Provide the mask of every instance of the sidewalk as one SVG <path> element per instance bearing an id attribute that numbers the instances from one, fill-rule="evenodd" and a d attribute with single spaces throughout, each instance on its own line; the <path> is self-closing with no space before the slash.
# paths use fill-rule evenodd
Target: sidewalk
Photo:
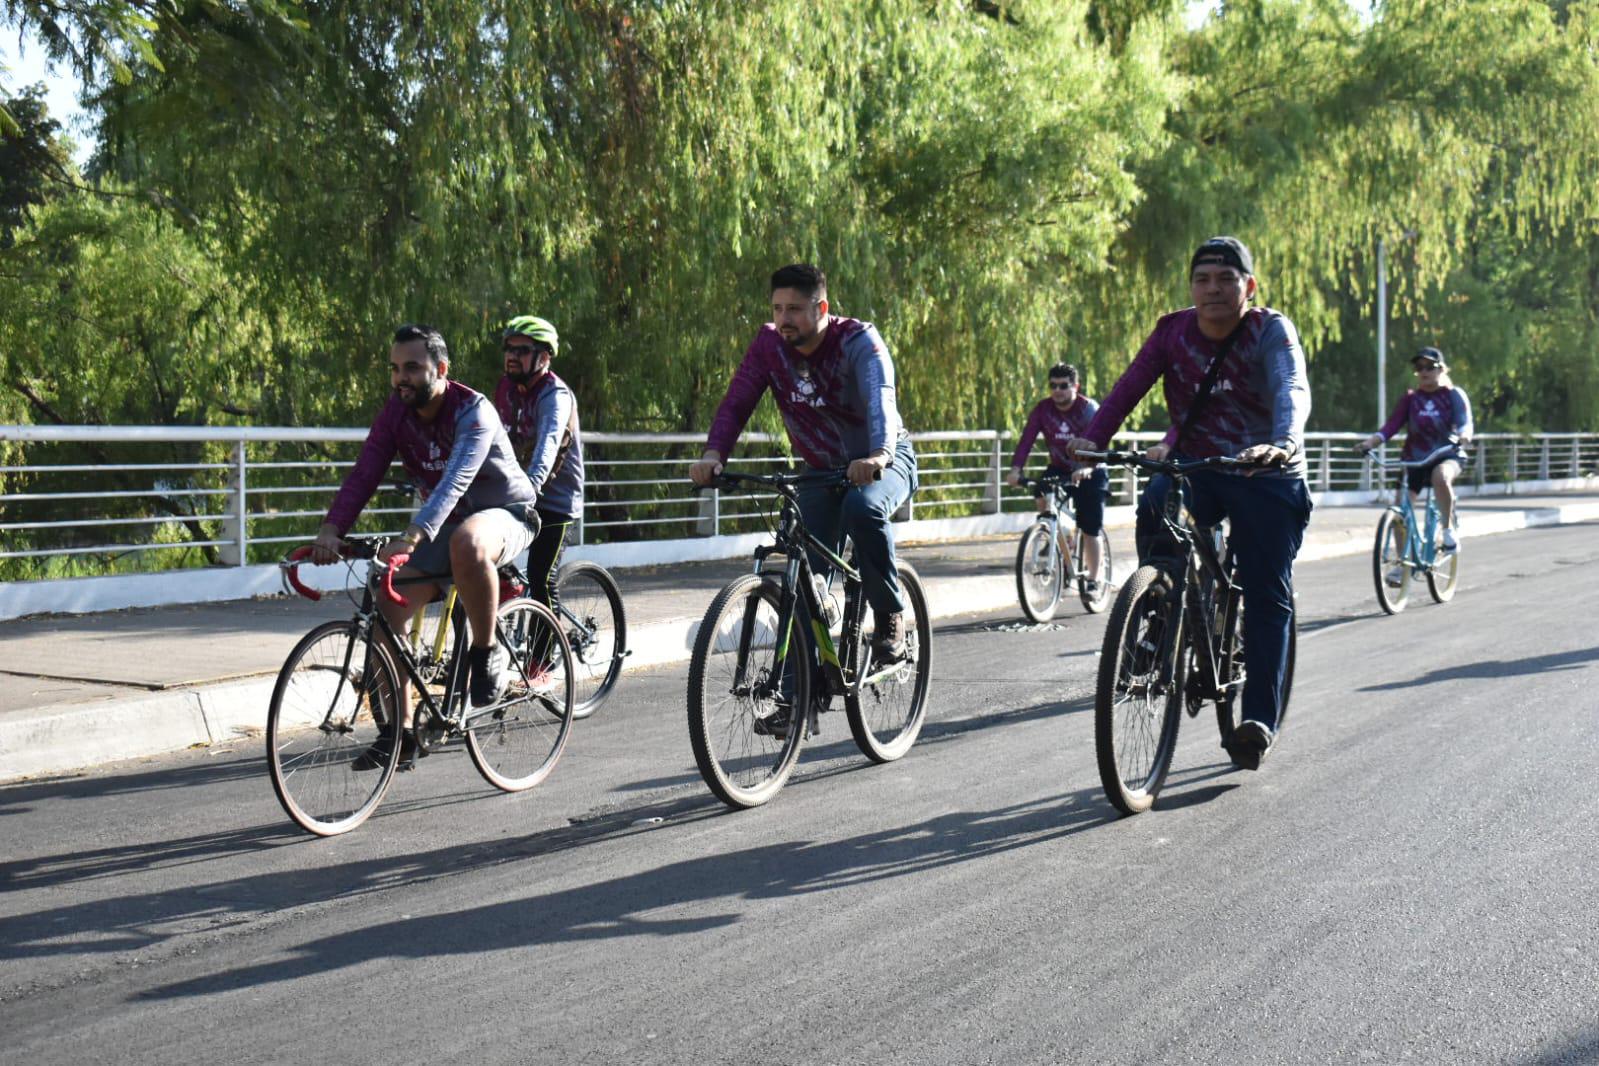
<path id="1" fill-rule="evenodd" d="M 204 605 L 138 609 L 95 615 L 42 616 L 0 624 L 0 782 L 261 734 L 276 672 L 299 637 L 320 621 L 350 615 L 350 602 L 334 593 L 317 603 L 284 597 Z M 742 559 L 615 570 L 628 614 L 629 669 L 687 659 L 700 617 L 719 587 L 752 565 Z M 902 552 L 925 581 L 934 618 L 1015 606 L 1014 535 L 974 541 L 905 546 Z M 1531 527 L 1599 519 L 1599 493 L 1473 498 L 1460 501 L 1462 534 L 1465 539 Z M 1299 558 L 1303 562 L 1370 551 L 1376 507 L 1318 507 Z M 1123 579 L 1132 566 L 1131 507 L 1108 512 L 1116 577 Z"/>

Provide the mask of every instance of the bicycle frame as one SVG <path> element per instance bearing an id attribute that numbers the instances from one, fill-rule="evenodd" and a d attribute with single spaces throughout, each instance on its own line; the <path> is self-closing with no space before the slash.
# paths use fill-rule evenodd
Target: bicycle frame
<path id="1" fill-rule="evenodd" d="M 1228 622 L 1242 596 L 1230 547 L 1223 539 L 1219 527 L 1201 527 L 1194 521 L 1184 502 L 1188 479 L 1184 473 L 1172 471 L 1173 482 L 1161 518 L 1164 529 L 1183 550 L 1180 556 L 1155 556 L 1148 561 L 1168 572 L 1178 596 L 1177 627 L 1168 627 L 1160 654 L 1162 686 L 1171 686 L 1178 659 L 1176 654 L 1185 642 L 1193 651 L 1199 677 L 1187 676 L 1190 715 L 1196 714 L 1199 700 L 1223 698 L 1227 690 L 1241 684 L 1240 679 L 1222 680 L 1223 666 L 1233 649 L 1223 646 L 1234 628 Z"/>
<path id="2" fill-rule="evenodd" d="M 1063 584 L 1089 576 L 1082 563 L 1083 538 L 1071 506 L 1071 498 L 1064 483 L 1053 478 L 1027 479 L 1023 484 L 1047 488 L 1051 491 L 1052 510 L 1039 514 L 1037 520 L 1047 525 L 1067 568 L 1062 577 Z"/>
<path id="3" fill-rule="evenodd" d="M 1400 472 L 1397 476 L 1397 502 L 1388 509 L 1397 514 L 1406 531 L 1406 542 L 1403 554 L 1403 563 L 1422 575 L 1437 568 L 1438 558 L 1436 545 L 1441 516 L 1430 482 L 1424 486 L 1420 494 L 1424 505 L 1424 521 L 1418 523 L 1415 507 L 1403 472 L 1407 469 L 1425 466 L 1455 449 L 1452 443 L 1439 448 L 1421 460 L 1389 462 L 1378 457 L 1375 452 L 1368 452 L 1367 457 L 1378 468 L 1398 467 Z"/>

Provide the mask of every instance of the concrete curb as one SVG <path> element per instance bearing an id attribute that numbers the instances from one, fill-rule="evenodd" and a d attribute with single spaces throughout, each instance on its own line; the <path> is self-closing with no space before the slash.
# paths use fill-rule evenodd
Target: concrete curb
<path id="1" fill-rule="evenodd" d="M 0 724 L 0 783 L 118 760 L 156 755 L 189 747 L 237 742 L 260 743 L 275 677 L 261 677 L 11 716 Z M 1002 608 L 1016 603 L 1014 575 L 1004 572 L 927 580 L 931 616 L 941 618 Z M 697 615 L 636 626 L 631 634 L 628 670 L 688 660 L 701 617 Z M 1461 535 L 1467 538 L 1599 519 L 1599 503 L 1586 503 L 1462 517 Z M 1360 554 L 1370 551 L 1371 535 L 1365 532 L 1305 545 L 1298 559 L 1303 562 Z M 1115 571 L 1119 581 L 1131 570 L 1130 560 L 1117 560 Z"/>

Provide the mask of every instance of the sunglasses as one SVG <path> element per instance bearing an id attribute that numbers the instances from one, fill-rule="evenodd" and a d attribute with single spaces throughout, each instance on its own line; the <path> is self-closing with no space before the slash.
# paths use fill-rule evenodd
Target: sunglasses
<path id="1" fill-rule="evenodd" d="M 1436 371 L 1442 369 L 1440 364 L 1432 363 L 1417 365 L 1414 369 L 1417 374 L 1427 371 Z"/>
<path id="2" fill-rule="evenodd" d="M 503 346 L 503 352 L 508 355 L 523 357 L 535 358 L 541 353 L 550 349 L 534 345 L 518 344 L 508 344 Z"/>
<path id="3" fill-rule="evenodd" d="M 1065 390 L 1075 387 L 1075 383 L 1050 381 L 1048 386 L 1052 391 Z"/>

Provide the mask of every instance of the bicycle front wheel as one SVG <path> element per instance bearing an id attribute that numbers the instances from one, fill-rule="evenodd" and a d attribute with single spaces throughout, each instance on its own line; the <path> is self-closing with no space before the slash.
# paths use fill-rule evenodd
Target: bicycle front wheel
<path id="1" fill-rule="evenodd" d="M 797 623 L 782 631 L 779 583 L 748 574 L 725 587 L 712 602 L 698 630 L 689 670 L 688 713 L 690 737 L 696 763 L 709 789 L 725 803 L 736 808 L 751 808 L 767 802 L 783 787 L 797 762 L 810 705 L 811 655 L 808 637 Z"/>
<path id="2" fill-rule="evenodd" d="M 871 661 L 870 634 L 862 631 L 853 657 L 859 671 L 864 666 L 863 677 L 845 697 L 847 716 L 858 747 L 872 762 L 885 763 L 902 757 L 915 742 L 924 723 L 932 663 L 931 623 L 925 592 L 917 574 L 903 561 L 897 565 L 905 611 L 905 653 L 900 659 L 882 665 Z"/>
<path id="3" fill-rule="evenodd" d="M 1048 523 L 1040 521 L 1027 530 L 1018 547 L 1015 569 L 1019 601 L 1025 616 L 1033 623 L 1047 622 L 1054 616 L 1062 591 L 1064 570 L 1056 537 Z"/>
<path id="4" fill-rule="evenodd" d="M 1149 809 L 1163 784 L 1175 752 L 1182 707 L 1186 655 L 1182 640 L 1180 605 L 1168 575 L 1156 566 L 1141 566 L 1119 592 L 1109 617 L 1100 660 L 1095 703 L 1095 734 L 1097 762 L 1106 796 L 1118 810 L 1129 815 Z"/>
<path id="5" fill-rule="evenodd" d="M 1436 561 L 1426 574 L 1429 593 L 1436 603 L 1445 603 L 1452 599 L 1455 593 L 1458 581 L 1459 551 L 1449 553 L 1441 559 Z"/>
<path id="6" fill-rule="evenodd" d="M 517 598 L 501 604 L 496 620 L 495 639 L 509 657 L 509 684 L 503 698 L 490 709 L 466 708 L 465 730 L 468 752 L 481 775 L 496 787 L 509 792 L 523 791 L 537 785 L 549 775 L 563 752 L 573 722 L 574 684 L 571 648 L 549 608 L 528 598 Z"/>
<path id="7" fill-rule="evenodd" d="M 1087 574 L 1079 580 L 1078 589 L 1080 600 L 1085 609 L 1091 613 L 1101 613 L 1110 603 L 1111 589 L 1112 557 L 1108 534 L 1102 529 L 1097 537 L 1100 553 L 1100 563 L 1094 574 Z M 1087 537 L 1079 530 L 1074 537 L 1078 552 L 1075 562 L 1082 567 L 1082 544 Z M 1087 589 L 1087 580 L 1094 580 L 1097 584 L 1094 593 Z"/>
<path id="8" fill-rule="evenodd" d="M 1393 615 L 1404 609 L 1408 599 L 1412 572 L 1406 560 L 1407 532 L 1398 510 L 1388 509 L 1379 520 L 1373 551 L 1373 576 L 1379 604 L 1385 613 Z"/>
<path id="9" fill-rule="evenodd" d="M 558 614 L 562 622 L 572 649 L 576 691 L 573 713 L 578 720 L 588 717 L 603 703 L 618 679 L 626 652 L 626 619 L 620 590 L 611 573 L 593 562 L 581 561 L 560 567 L 556 577 Z"/>
<path id="10" fill-rule="evenodd" d="M 398 765 L 398 678 L 384 649 L 362 638 L 354 621 L 332 621 L 316 627 L 294 647 L 281 670 L 272 693 L 266 728 L 266 752 L 273 789 L 286 812 L 298 826 L 321 837 L 349 832 L 366 820 L 380 803 Z"/>

